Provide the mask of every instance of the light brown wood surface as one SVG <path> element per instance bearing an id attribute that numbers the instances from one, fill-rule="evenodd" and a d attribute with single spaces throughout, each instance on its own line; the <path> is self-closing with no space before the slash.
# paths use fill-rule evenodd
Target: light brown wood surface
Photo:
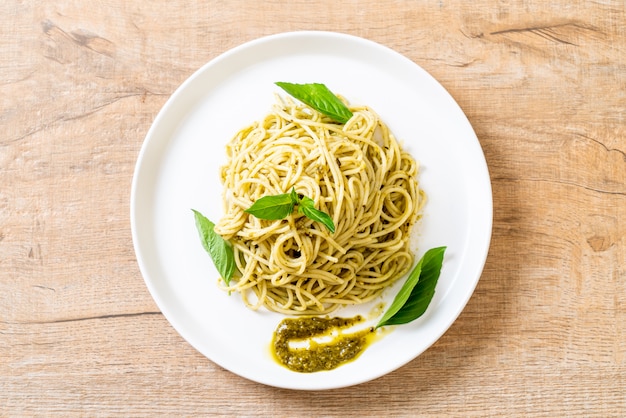
<path id="1" fill-rule="evenodd" d="M 0 416 L 529 416 L 626 417 L 626 6 L 623 0 L 475 1 L 186 1 L 169 0 L 49 1 L 6 0 L 0 3 L 0 344 Z M 129 221 L 130 186 L 137 154 L 154 117 L 177 86 L 207 61 L 235 46 L 264 35 L 304 29 L 343 32 L 365 37 L 397 50 L 431 73 L 455 97 L 474 127 L 484 151 L 492 179 L 494 211 L 492 244 L 483 275 L 469 304 L 445 335 L 421 356 L 395 372 L 368 383 L 340 390 L 309 392 L 276 389 L 245 380 L 213 364 L 185 342 L 167 322 L 148 293 L 134 256 Z"/>

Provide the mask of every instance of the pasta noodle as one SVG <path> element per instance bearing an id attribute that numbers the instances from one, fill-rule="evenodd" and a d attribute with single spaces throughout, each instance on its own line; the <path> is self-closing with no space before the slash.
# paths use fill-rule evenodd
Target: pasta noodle
<path id="1" fill-rule="evenodd" d="M 414 258 L 409 248 L 409 232 L 419 218 L 425 198 L 417 179 L 419 167 L 415 160 L 402 149 L 388 128 L 370 108 L 350 106 L 353 116 L 344 126 L 335 122 L 318 112 L 289 98 L 279 98 L 266 118 L 239 131 L 226 147 L 228 161 L 221 169 L 225 214 L 215 227 L 215 231 L 233 244 L 236 264 L 241 276 L 233 278 L 230 284 L 220 283 L 227 291 L 240 291 L 245 304 L 254 310 L 264 305 L 267 309 L 287 314 L 324 314 L 342 306 L 370 301 L 410 269 Z M 295 211 L 284 219 L 275 221 L 261 220 L 245 212 L 255 201 L 264 196 L 288 193 L 294 186 L 297 193 L 314 199 L 316 208 L 329 214 L 337 228 L 332 234 L 322 225 Z"/>

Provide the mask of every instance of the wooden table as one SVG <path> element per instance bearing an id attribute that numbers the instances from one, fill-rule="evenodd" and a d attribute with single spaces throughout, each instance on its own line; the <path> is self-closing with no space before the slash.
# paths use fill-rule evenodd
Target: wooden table
<path id="1" fill-rule="evenodd" d="M 225 1 L 4 1 L 0 6 L 0 93 L 0 416 L 153 416 L 227 415 L 240 416 L 626 416 L 626 5 L 622 0 L 476 1 Z M 494 213 L 492 244 L 482 278 L 466 309 L 445 335 L 425 353 L 397 371 L 368 383 L 339 390 L 310 392 L 276 389 L 248 381 L 214 365 L 185 342 L 163 317 L 147 291 L 133 252 L 129 220 L 130 186 L 136 157 L 153 119 L 175 88 L 203 64 L 232 47 L 264 35 L 304 29 L 344 32 L 371 39 L 399 51 L 428 71 L 446 87 L 469 117 L 484 150 L 492 178 Z"/>

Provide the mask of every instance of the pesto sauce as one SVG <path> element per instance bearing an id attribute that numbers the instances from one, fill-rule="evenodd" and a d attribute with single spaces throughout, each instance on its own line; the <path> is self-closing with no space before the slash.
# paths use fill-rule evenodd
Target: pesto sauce
<path id="1" fill-rule="evenodd" d="M 360 315 L 353 318 L 304 317 L 300 318 L 286 318 L 277 326 L 272 343 L 274 355 L 278 362 L 293 371 L 307 373 L 333 369 L 358 357 L 373 340 L 375 335 L 375 329 L 371 327 L 363 330 L 350 333 L 341 332 L 364 320 Z M 293 348 L 294 342 L 305 342 L 298 347 Z M 316 338 L 330 340 L 317 343 Z"/>

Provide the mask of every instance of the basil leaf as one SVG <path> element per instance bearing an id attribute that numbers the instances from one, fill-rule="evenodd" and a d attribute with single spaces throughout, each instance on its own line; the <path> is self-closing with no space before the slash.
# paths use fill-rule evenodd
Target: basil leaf
<path id="1" fill-rule="evenodd" d="M 397 325 L 409 323 L 423 315 L 432 300 L 443 262 L 443 256 L 447 247 L 437 247 L 427 251 L 419 261 L 394 299 L 392 303 L 375 328 L 387 325 Z"/>
<path id="2" fill-rule="evenodd" d="M 227 284 L 229 284 L 235 269 L 235 263 L 234 252 L 230 244 L 214 231 L 215 224 L 209 220 L 196 210 L 192 209 L 195 217 L 195 224 L 200 236 L 201 241 L 204 248 L 210 256 L 216 268 Z"/>
<path id="3" fill-rule="evenodd" d="M 319 83 L 303 84 L 298 84 L 283 82 L 276 82 L 276 84 L 292 96 L 325 115 L 340 123 L 345 123 L 351 118 L 353 114 L 344 103 L 323 84 Z"/>
<path id="4" fill-rule="evenodd" d="M 331 233 L 335 233 L 335 227 L 332 218 L 326 213 L 315 208 L 314 206 L 314 202 L 310 197 L 303 196 L 300 200 L 298 206 L 298 211 L 303 214 L 307 217 L 313 220 L 321 223 L 329 229 Z"/>
<path id="5" fill-rule="evenodd" d="M 298 212 L 313 220 L 324 224 L 330 231 L 334 233 L 335 227 L 331 217 L 327 214 L 315 208 L 314 202 L 311 198 L 297 194 L 293 186 L 292 190 L 288 193 L 271 196 L 265 196 L 259 199 L 249 208 L 244 211 L 260 219 L 269 220 L 278 220 L 283 219 L 293 212 L 294 207 L 298 204 Z"/>
<path id="6" fill-rule="evenodd" d="M 259 199 L 249 208 L 244 211 L 260 219 L 269 220 L 278 220 L 283 219 L 289 215 L 293 211 L 295 204 L 291 193 L 287 193 L 271 196 L 265 196 Z"/>

